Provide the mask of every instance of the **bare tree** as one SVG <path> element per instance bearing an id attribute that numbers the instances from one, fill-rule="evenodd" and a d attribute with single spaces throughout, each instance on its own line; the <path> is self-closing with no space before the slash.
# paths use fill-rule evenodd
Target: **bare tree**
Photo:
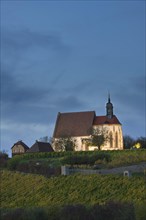
<path id="1" fill-rule="evenodd" d="M 106 128 L 93 128 L 91 132 L 91 138 L 88 143 L 88 145 L 95 146 L 99 147 L 98 148 L 98 150 L 101 150 L 101 148 L 108 140 L 109 142 L 109 137 L 108 132 Z"/>
<path id="2" fill-rule="evenodd" d="M 54 149 L 57 151 L 74 151 L 76 147 L 76 139 L 74 139 L 70 137 L 60 137 L 62 138 L 58 138 L 54 141 L 53 139 Z"/>
<path id="3" fill-rule="evenodd" d="M 138 143 L 140 143 L 141 147 L 141 148 L 145 148 L 146 150 L 146 137 L 139 137 L 138 140 L 137 138 L 135 142 Z"/>
<path id="4" fill-rule="evenodd" d="M 135 142 L 135 140 L 131 137 L 128 135 L 124 135 L 123 140 L 124 144 L 124 148 L 127 149 L 128 149 L 132 148 Z"/>

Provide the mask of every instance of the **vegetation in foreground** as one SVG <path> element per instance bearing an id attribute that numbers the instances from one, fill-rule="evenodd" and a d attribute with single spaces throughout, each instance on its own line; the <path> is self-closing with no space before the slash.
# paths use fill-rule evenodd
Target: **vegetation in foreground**
<path id="1" fill-rule="evenodd" d="M 110 168 L 122 166 L 136 164 L 143 162 L 146 162 L 146 150 L 144 149 L 137 149 L 139 150 L 109 151 L 85 151 L 75 152 L 71 151 L 65 152 L 60 152 L 38 153 L 32 153 L 16 156 L 8 160 L 5 166 L 7 169 L 12 170 L 29 173 L 33 173 L 40 174 L 47 176 L 47 177 L 52 176 L 56 176 L 60 175 L 60 169 L 61 165 L 68 165 L 82 167 L 80 168 L 99 169 Z"/>
<path id="2" fill-rule="evenodd" d="M 80 220 L 80 219 L 84 220 L 88 219 L 105 220 L 145 220 L 146 214 L 145 206 L 146 204 L 146 196 L 145 180 L 143 176 L 129 178 L 116 175 L 88 175 L 86 176 L 80 175 L 63 176 L 48 178 L 40 175 L 30 174 L 24 174 L 17 172 L 3 170 L 1 173 L 2 182 L 1 183 L 1 220 L 12 220 L 16 219 L 27 220 L 49 220 Z"/>
<path id="3" fill-rule="evenodd" d="M 98 205 L 98 204 L 91 206 L 86 206 L 78 204 L 76 205 L 67 205 L 59 207 L 53 207 L 42 208 L 38 207 L 34 208 L 30 208 L 24 209 L 25 208 L 13 209 L 3 209 L 1 210 L 2 220 L 14 220 L 18 219 L 25 220 L 59 220 L 108 220 L 144 220 L 145 215 L 140 214 L 138 219 L 138 215 L 139 209 L 136 210 L 133 205 L 129 203 L 109 202 L 103 205 Z"/>
<path id="4" fill-rule="evenodd" d="M 65 205 L 70 204 L 79 204 L 88 205 L 103 204 L 108 201 L 133 202 L 134 204 L 138 204 L 146 202 L 146 193 L 145 180 L 143 176 L 135 177 L 130 177 L 130 178 L 117 175 L 82 175 L 60 176 L 51 178 L 47 178 L 43 176 L 39 175 L 29 174 L 24 174 L 16 172 L 11 172 L 6 170 L 1 172 L 1 176 L 2 180 L 1 185 L 1 207 L 6 208 L 29 207 L 33 207 L 37 206 L 41 207 L 46 206 Z"/>
<path id="5" fill-rule="evenodd" d="M 60 219 L 69 220 L 83 220 L 90 219 L 103 220 L 108 219 L 117 220 L 146 220 L 146 196 L 146 186 L 145 188 L 146 181 L 144 175 L 136 175 L 129 178 L 117 175 L 89 175 L 85 176 L 81 175 L 61 176 L 60 175 L 59 169 L 62 164 L 66 164 L 82 166 L 90 166 L 99 165 L 105 167 L 113 167 L 123 165 L 128 165 L 146 161 L 146 151 L 140 149 L 138 150 L 115 151 L 109 152 L 100 151 L 90 152 L 62 152 L 27 154 L 9 159 L 6 155 L 2 156 L 1 165 L 6 170 L 1 170 L 1 219 L 6 220 L 20 219 L 23 220 L 43 219 L 56 220 Z M 16 172 L 16 170 L 43 174 L 45 176 Z M 49 167 L 49 178 L 45 178 L 47 171 Z"/>

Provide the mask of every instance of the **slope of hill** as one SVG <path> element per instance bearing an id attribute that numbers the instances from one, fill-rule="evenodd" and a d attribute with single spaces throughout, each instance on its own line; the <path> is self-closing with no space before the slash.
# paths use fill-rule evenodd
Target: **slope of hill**
<path id="1" fill-rule="evenodd" d="M 33 173 L 43 174 L 47 176 L 51 175 L 53 173 L 56 175 L 60 173 L 59 169 L 58 168 L 62 165 L 67 164 L 73 166 L 75 165 L 86 168 L 94 168 L 96 167 L 101 169 L 105 169 L 117 167 L 130 165 L 139 163 L 144 162 L 146 162 L 146 150 L 140 149 L 142 150 L 135 150 L 113 151 L 96 151 L 66 152 L 61 152 L 39 153 L 35 153 L 25 154 L 13 157 L 8 162 L 8 168 L 12 170 L 17 170 L 17 171 Z"/>
<path id="2" fill-rule="evenodd" d="M 39 206 L 39 207 L 60 205 L 71 204 L 76 204 L 93 205 L 98 203 L 101 204 L 106 202 L 110 200 L 114 201 L 131 202 L 131 201 L 135 204 L 142 203 L 146 202 L 146 196 L 145 180 L 143 176 L 137 177 L 131 177 L 129 178 L 117 175 L 89 175 L 85 176 L 81 175 L 61 176 L 57 177 L 49 178 L 39 175 L 29 174 L 24 174 L 16 172 L 6 171 L 6 170 L 1 172 L 1 207 L 5 208 L 28 207 L 34 207 Z"/>
<path id="3" fill-rule="evenodd" d="M 68 176 L 60 176 L 60 166 L 66 164 L 77 167 L 90 169 L 96 166 L 100 169 L 109 169 L 125 165 L 140 164 L 146 161 L 146 150 L 136 150 L 134 151 L 115 151 L 111 152 L 107 151 L 85 152 L 60 152 L 33 154 L 26 154 L 9 159 L 5 166 L 4 165 L 5 170 L 1 170 L 1 220 L 13 220 L 17 219 L 28 220 L 33 220 L 40 219 L 44 220 L 48 219 L 53 220 L 78 220 L 82 219 L 87 220 L 111 220 L 115 219 L 124 220 L 146 220 L 146 215 L 145 205 L 146 203 L 146 190 L 145 186 L 146 180 L 146 176 L 142 172 L 129 178 L 121 175 L 102 175 L 98 174 L 86 175 L 77 174 Z M 43 174 L 43 176 L 37 174 Z M 9 169 L 14 171 L 7 170 Z"/>

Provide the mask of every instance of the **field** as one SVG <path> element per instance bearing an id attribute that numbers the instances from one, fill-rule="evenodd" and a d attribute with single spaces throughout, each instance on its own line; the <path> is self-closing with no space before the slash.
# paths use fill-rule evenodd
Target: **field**
<path id="1" fill-rule="evenodd" d="M 117 213 L 128 213 L 124 215 L 132 217 L 121 217 L 121 220 L 144 220 L 146 211 L 144 208 L 146 204 L 146 177 L 144 174 L 134 175 L 130 178 L 119 175 L 83 175 L 79 174 L 67 176 L 55 175 L 50 175 L 49 178 L 43 175 L 18 172 L 17 168 L 22 164 L 33 162 L 39 161 L 46 165 L 47 164 L 52 167 L 57 167 L 66 162 L 75 163 L 79 165 L 92 166 L 99 163 L 106 167 L 115 167 L 124 164 L 132 164 L 146 161 L 145 159 L 146 151 L 141 150 L 139 151 L 132 151 L 114 152 L 87 152 L 69 153 L 45 154 L 45 156 L 42 154 L 32 154 L 21 156 L 17 156 L 9 160 L 9 168 L 1 170 L 1 209 L 2 213 L 9 213 L 13 210 L 21 210 L 23 212 L 29 213 L 32 208 L 34 212 L 38 214 L 38 209 L 42 213 L 53 212 L 53 216 L 58 215 L 60 215 L 58 210 L 66 214 L 72 212 L 87 213 L 91 215 L 91 209 L 93 212 L 102 211 L 99 215 L 103 218 L 98 218 L 104 220 L 102 213 L 105 213 L 105 211 L 117 206 Z M 75 218 L 65 217 L 61 219 L 77 219 Z M 119 215 L 117 218 L 111 217 L 112 220 L 120 219 Z M 48 219 L 55 220 L 55 217 L 51 217 Z M 80 158 L 82 163 L 77 162 Z M 114 213 L 114 216 L 121 214 Z M 88 160 L 89 164 L 84 162 Z M 97 216 L 92 219 L 98 219 Z M 128 214 L 129 211 L 132 214 Z"/>
<path id="2" fill-rule="evenodd" d="M 1 206 L 7 208 L 25 207 L 38 206 L 40 207 L 45 206 L 58 205 L 75 204 L 93 205 L 98 203 L 102 204 L 110 200 L 114 201 L 131 202 L 131 201 L 136 204 L 146 202 L 146 194 L 145 181 L 144 177 L 133 177 L 129 178 L 116 175 L 85 175 L 87 176 L 80 175 L 62 176 L 50 178 L 45 177 L 40 175 L 28 174 L 23 174 L 16 172 L 2 171 L 1 176 L 2 180 L 1 187 Z"/>

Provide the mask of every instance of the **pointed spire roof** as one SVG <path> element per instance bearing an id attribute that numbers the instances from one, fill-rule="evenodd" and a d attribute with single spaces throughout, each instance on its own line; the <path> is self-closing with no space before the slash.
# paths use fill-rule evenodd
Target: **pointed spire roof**
<path id="1" fill-rule="evenodd" d="M 112 118 L 113 116 L 113 105 L 110 100 L 110 93 L 108 93 L 108 101 L 106 105 L 106 114 L 108 118 Z"/>
<path id="2" fill-rule="evenodd" d="M 110 103 L 110 93 L 108 91 L 108 103 Z"/>

